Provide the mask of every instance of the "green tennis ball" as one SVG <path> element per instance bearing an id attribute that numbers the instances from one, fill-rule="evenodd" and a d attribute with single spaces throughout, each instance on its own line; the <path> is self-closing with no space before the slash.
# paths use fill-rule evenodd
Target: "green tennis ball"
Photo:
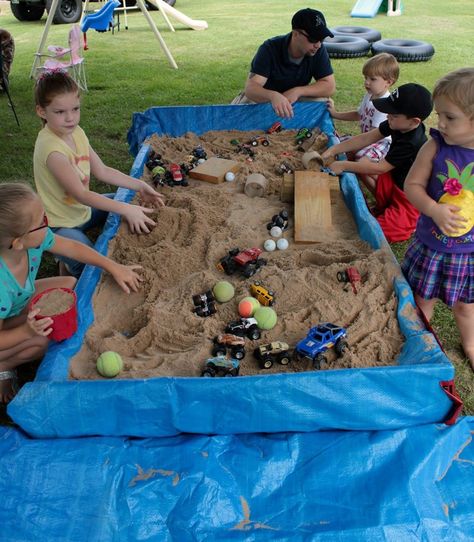
<path id="1" fill-rule="evenodd" d="M 276 325 L 277 321 L 277 315 L 275 311 L 270 307 L 260 307 L 254 312 L 254 317 L 257 321 L 258 327 L 264 330 L 270 330 Z"/>
<path id="2" fill-rule="evenodd" d="M 99 374 L 105 377 L 111 378 L 116 376 L 120 373 L 123 368 L 123 361 L 121 357 L 118 353 L 111 351 L 106 351 L 99 356 L 97 360 L 97 370 Z"/>
<path id="3" fill-rule="evenodd" d="M 238 311 L 240 316 L 244 318 L 252 317 L 257 309 L 261 306 L 259 302 L 255 297 L 248 296 L 241 299 L 238 306 Z"/>
<path id="4" fill-rule="evenodd" d="M 213 293 L 217 301 L 221 303 L 227 302 L 233 298 L 235 291 L 233 285 L 227 281 L 219 281 L 214 285 L 213 289 Z"/>

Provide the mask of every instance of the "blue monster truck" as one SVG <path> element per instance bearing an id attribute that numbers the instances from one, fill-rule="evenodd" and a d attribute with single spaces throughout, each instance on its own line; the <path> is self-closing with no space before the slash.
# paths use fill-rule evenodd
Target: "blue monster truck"
<path id="1" fill-rule="evenodd" d="M 314 369 L 320 369 L 321 364 L 327 361 L 323 353 L 330 348 L 334 347 L 338 357 L 342 356 L 344 352 L 349 346 L 346 340 L 347 334 L 346 329 L 331 323 L 323 323 L 310 329 L 306 337 L 298 342 L 295 348 L 295 356 L 298 358 L 308 358 L 312 361 Z"/>
<path id="2" fill-rule="evenodd" d="M 221 355 L 207 359 L 205 366 L 200 376 L 207 377 L 213 377 L 218 376 L 231 377 L 238 376 L 240 368 L 240 365 L 238 360 Z"/>

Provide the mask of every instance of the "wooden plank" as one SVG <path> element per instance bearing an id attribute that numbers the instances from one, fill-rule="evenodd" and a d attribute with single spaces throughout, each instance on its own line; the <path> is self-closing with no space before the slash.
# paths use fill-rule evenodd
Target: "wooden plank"
<path id="1" fill-rule="evenodd" d="M 240 167 L 240 163 L 236 161 L 232 160 L 214 157 L 211 157 L 188 172 L 189 173 L 189 177 L 200 180 L 216 184 L 224 181 L 224 177 L 227 172 L 237 173 Z"/>
<path id="2" fill-rule="evenodd" d="M 294 173 L 284 173 L 281 185 L 280 194 L 280 198 L 282 202 L 294 202 Z"/>
<path id="3" fill-rule="evenodd" d="M 308 243 L 321 241 L 321 230 L 330 230 L 332 227 L 332 217 L 331 210 L 330 189 L 327 174 L 313 171 L 295 171 L 294 231 L 295 239 L 295 243 Z"/>

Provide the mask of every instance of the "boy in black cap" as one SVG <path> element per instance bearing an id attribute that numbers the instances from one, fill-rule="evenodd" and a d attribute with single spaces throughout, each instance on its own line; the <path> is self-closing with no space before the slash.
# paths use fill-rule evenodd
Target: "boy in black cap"
<path id="1" fill-rule="evenodd" d="M 387 120 L 368 132 L 353 137 L 328 149 L 322 157 L 328 164 L 337 154 L 352 151 L 357 151 L 387 136 L 391 136 L 392 140 L 386 158 L 378 162 L 363 161 L 359 162 L 352 162 L 345 160 L 333 162 L 330 166 L 335 173 L 340 174 L 344 171 L 377 177 L 372 186 L 368 185 L 376 200 L 376 206 L 373 211 L 389 243 L 407 240 L 414 231 L 419 214 L 418 210 L 409 202 L 402 190 L 406 176 L 420 149 L 427 139 L 423 122 L 432 112 L 432 101 L 430 92 L 423 86 L 413 83 L 400 86 L 387 97 L 373 100 L 375 108 L 388 115 Z"/>
<path id="2" fill-rule="evenodd" d="M 327 27 L 324 15 L 318 10 L 307 8 L 296 12 L 292 19 L 292 32 L 286 35 L 274 37 L 265 41 L 259 48 L 251 64 L 251 68 L 244 91 L 232 102 L 233 104 L 270 102 L 276 114 L 281 117 L 293 117 L 293 103 L 300 99 L 312 99 L 331 96 L 335 90 L 335 81 L 328 54 L 322 43 L 325 38 L 333 35 Z"/>

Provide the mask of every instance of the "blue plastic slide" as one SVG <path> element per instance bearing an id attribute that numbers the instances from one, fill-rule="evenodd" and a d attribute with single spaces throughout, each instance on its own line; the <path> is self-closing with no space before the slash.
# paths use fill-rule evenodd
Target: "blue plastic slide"
<path id="1" fill-rule="evenodd" d="M 377 13 L 383 1 L 384 0 L 357 0 L 357 1 L 352 10 L 351 15 L 353 17 L 370 18 L 374 17 Z"/>

